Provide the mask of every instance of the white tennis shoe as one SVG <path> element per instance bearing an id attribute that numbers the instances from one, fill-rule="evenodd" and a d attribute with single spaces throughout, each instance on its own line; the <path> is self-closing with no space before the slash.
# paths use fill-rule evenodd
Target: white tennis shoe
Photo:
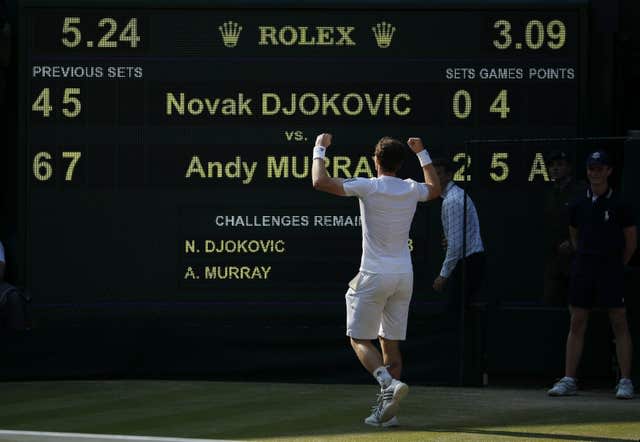
<path id="1" fill-rule="evenodd" d="M 399 425 L 396 416 L 399 409 L 400 401 L 408 394 L 409 390 L 408 385 L 400 381 L 394 379 L 388 387 L 382 389 L 378 395 L 376 403 L 372 408 L 372 414 L 364 420 L 367 425 L 387 427 Z M 395 419 L 395 423 L 391 421 Z"/>
<path id="2" fill-rule="evenodd" d="M 557 382 L 556 382 L 552 388 L 548 390 L 548 396 L 571 396 L 577 394 L 577 385 L 575 379 L 570 377 L 564 377 Z"/>
<path id="3" fill-rule="evenodd" d="M 626 378 L 622 378 L 617 385 L 616 390 L 616 399 L 632 399 L 634 395 L 634 388 L 631 380 Z"/>

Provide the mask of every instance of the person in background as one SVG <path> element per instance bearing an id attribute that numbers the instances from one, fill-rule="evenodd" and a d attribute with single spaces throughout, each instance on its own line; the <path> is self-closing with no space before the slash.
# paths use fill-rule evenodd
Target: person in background
<path id="1" fill-rule="evenodd" d="M 569 232 L 572 246 L 576 253 L 570 274 L 569 297 L 570 325 L 566 346 L 565 375 L 547 392 L 551 396 L 562 396 L 575 395 L 577 391 L 576 374 L 583 348 L 585 333 L 590 310 L 594 307 L 606 308 L 615 337 L 617 358 L 620 369 L 620 377 L 616 390 L 616 397 L 620 399 L 633 399 L 634 389 L 630 377 L 631 371 L 632 343 L 626 316 L 624 293 L 624 269 L 635 252 L 637 241 L 637 231 L 630 206 L 619 199 L 618 195 L 607 183 L 613 169 L 607 152 L 597 151 L 589 155 L 586 163 L 589 186 L 584 196 L 571 206 Z"/>
<path id="2" fill-rule="evenodd" d="M 586 183 L 575 181 L 572 164 L 568 155 L 563 151 L 557 150 L 550 153 L 546 160 L 549 174 L 552 184 L 546 199 L 544 214 L 544 264 L 544 303 L 553 306 L 567 306 L 570 266 L 574 251 L 571 245 L 568 231 L 569 219 L 569 208 L 571 203 L 584 194 L 587 188 Z"/>
<path id="3" fill-rule="evenodd" d="M 485 268 L 485 258 L 484 247 L 480 232 L 480 226 L 476 206 L 467 194 L 466 215 L 465 217 L 465 191 L 454 183 L 453 176 L 455 170 L 452 162 L 444 158 L 436 158 L 433 163 L 442 187 L 442 204 L 441 217 L 444 236 L 443 244 L 446 249 L 445 258 L 438 276 L 434 279 L 433 288 L 439 292 L 444 291 L 450 280 L 459 284 L 461 279 L 462 266 L 458 264 L 463 256 L 463 235 L 466 219 L 466 249 L 464 254 L 467 276 L 465 283 L 464 301 L 465 305 L 473 300 L 480 288 L 484 280 Z M 449 289 L 450 293 L 452 310 L 457 311 L 461 303 L 460 294 L 454 289 Z"/>

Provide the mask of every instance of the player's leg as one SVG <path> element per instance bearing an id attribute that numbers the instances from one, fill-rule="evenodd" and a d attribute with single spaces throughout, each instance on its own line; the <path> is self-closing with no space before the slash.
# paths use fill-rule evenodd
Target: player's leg
<path id="1" fill-rule="evenodd" d="M 394 378 L 400 379 L 402 371 L 402 357 L 399 346 L 399 342 L 405 340 L 408 322 L 408 316 L 413 287 L 413 276 L 410 272 L 406 274 L 398 274 L 392 275 L 395 281 L 394 288 L 391 295 L 387 298 L 382 315 L 382 319 L 378 333 L 381 346 L 384 364 L 389 367 L 389 370 Z"/>
<path id="2" fill-rule="evenodd" d="M 350 343 L 360 362 L 381 384 L 389 381 L 390 377 L 386 369 L 381 373 L 376 373 L 380 367 L 384 368 L 382 355 L 372 342 L 377 338 L 384 306 L 385 293 L 385 282 L 381 275 L 360 272 L 358 276 L 351 281 L 349 289 L 345 295 L 347 314 L 347 334 L 350 338 Z"/>
<path id="3" fill-rule="evenodd" d="M 379 337 L 383 355 L 379 361 L 385 364 L 373 370 L 373 374 L 379 382 L 381 387 L 375 407 L 373 407 L 371 415 L 365 419 L 365 423 L 375 426 L 393 426 L 398 425 L 397 414 L 399 409 L 400 401 L 407 395 L 409 388 L 406 384 L 398 380 L 402 362 L 398 341 Z"/>
<path id="4" fill-rule="evenodd" d="M 406 338 L 408 314 L 413 284 L 413 274 L 396 274 L 387 276 L 392 283 L 392 294 L 387 298 L 383 312 L 380 326 L 379 335 L 383 358 L 383 362 L 394 379 L 387 385 L 382 385 L 382 393 L 385 403 L 384 418 L 396 415 L 401 401 L 409 391 L 409 387 L 399 380 L 402 372 L 402 357 L 398 343 Z"/>
<path id="5" fill-rule="evenodd" d="M 393 384 L 394 380 L 384 364 L 382 355 L 372 341 L 378 336 L 386 300 L 393 291 L 394 281 L 381 274 L 371 274 L 364 272 L 360 272 L 359 276 L 352 280 L 346 295 L 347 311 L 347 332 L 353 349 L 361 363 L 374 377 L 380 385 L 381 389 L 371 414 L 365 419 L 365 423 L 375 426 L 391 426 L 397 424 L 393 410 L 389 408 L 393 400 L 393 391 L 385 394 L 385 389 Z"/>
<path id="6" fill-rule="evenodd" d="M 402 371 L 402 357 L 399 345 L 399 341 L 396 340 L 386 339 L 380 336 L 379 339 L 382 352 L 383 363 L 393 378 L 400 379 Z"/>
<path id="7" fill-rule="evenodd" d="M 371 374 L 375 376 L 374 373 L 379 367 L 383 366 L 383 358 L 379 350 L 378 350 L 370 339 L 358 339 L 350 336 L 351 345 L 361 363 Z"/>

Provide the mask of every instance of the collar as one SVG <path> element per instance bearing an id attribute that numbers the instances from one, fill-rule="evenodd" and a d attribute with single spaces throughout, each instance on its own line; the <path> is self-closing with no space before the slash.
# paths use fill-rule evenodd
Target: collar
<path id="1" fill-rule="evenodd" d="M 604 198 L 610 199 L 612 195 L 613 191 L 613 190 L 610 186 L 608 190 L 603 196 L 606 197 Z M 591 199 L 594 196 L 592 191 L 590 187 L 588 187 L 587 190 L 587 198 Z"/>
<path id="2" fill-rule="evenodd" d="M 455 185 L 454 181 L 452 179 L 445 187 L 445 188 L 442 193 L 443 200 L 445 198 L 446 198 L 449 192 Z"/>

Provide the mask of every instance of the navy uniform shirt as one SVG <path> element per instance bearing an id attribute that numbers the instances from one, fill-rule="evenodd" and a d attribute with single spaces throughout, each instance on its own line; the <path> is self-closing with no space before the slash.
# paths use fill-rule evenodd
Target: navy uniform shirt
<path id="1" fill-rule="evenodd" d="M 573 203 L 570 210 L 570 225 L 577 229 L 577 253 L 584 255 L 593 255 L 618 259 L 622 262 L 625 243 L 623 229 L 635 225 L 633 218 L 631 207 L 627 204 L 619 200 L 616 193 L 611 188 L 604 194 L 594 200 L 592 192 L 589 187 L 585 197 L 580 198 Z"/>

